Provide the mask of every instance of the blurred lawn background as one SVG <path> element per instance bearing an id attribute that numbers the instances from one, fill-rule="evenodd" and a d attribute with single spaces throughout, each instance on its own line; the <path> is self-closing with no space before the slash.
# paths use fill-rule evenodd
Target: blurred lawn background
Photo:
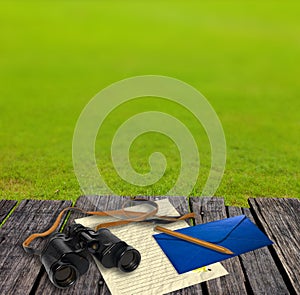
<path id="1" fill-rule="evenodd" d="M 227 162 L 224 177 L 216 195 L 224 196 L 227 204 L 245 206 L 247 197 L 265 196 L 282 197 L 299 197 L 300 187 L 300 135 L 300 66 L 300 6 L 298 1 L 235 1 L 206 2 L 200 1 L 62 1 L 38 2 L 1 1 L 0 9 L 0 197 L 8 199 L 38 198 L 57 199 L 76 199 L 81 192 L 73 170 L 72 159 L 72 135 L 79 114 L 91 98 L 104 87 L 123 78 L 137 75 L 154 74 L 174 77 L 189 83 L 205 95 L 219 116 L 224 128 L 227 144 Z M 191 195 L 200 195 L 208 173 L 210 152 L 206 136 L 194 118 L 175 104 L 171 105 L 160 99 L 149 98 L 135 100 L 119 107 L 107 118 L 97 139 L 96 153 L 100 169 L 108 183 L 116 193 L 124 195 L 144 194 L 161 195 L 168 191 L 176 179 L 180 165 L 179 153 L 175 145 L 167 138 L 158 134 L 146 134 L 137 139 L 131 150 L 132 165 L 141 173 L 149 171 L 148 158 L 153 151 L 160 151 L 167 154 L 168 167 L 164 178 L 152 187 L 138 188 L 123 182 L 116 173 L 110 160 L 110 145 L 113 134 L 120 124 L 132 115 L 142 111 L 157 110 L 165 111 L 177 117 L 188 126 L 198 143 L 202 166 L 198 182 Z"/>

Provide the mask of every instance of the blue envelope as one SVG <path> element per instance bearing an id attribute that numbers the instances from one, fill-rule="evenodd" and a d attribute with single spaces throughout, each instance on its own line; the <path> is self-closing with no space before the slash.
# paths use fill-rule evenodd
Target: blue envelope
<path id="1" fill-rule="evenodd" d="M 223 246 L 231 250 L 235 254 L 231 255 L 221 253 L 177 238 L 163 233 L 157 234 L 153 236 L 173 265 L 179 274 L 189 271 L 242 254 L 273 243 L 263 232 L 244 215 L 228 218 L 221 220 L 198 225 L 180 229 L 175 231 L 210 242 L 219 245 Z"/>

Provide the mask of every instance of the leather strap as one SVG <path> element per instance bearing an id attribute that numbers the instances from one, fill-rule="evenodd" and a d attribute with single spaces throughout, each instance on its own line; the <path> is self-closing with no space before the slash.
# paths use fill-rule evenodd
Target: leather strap
<path id="1" fill-rule="evenodd" d="M 174 216 L 159 216 L 155 214 L 158 212 L 158 205 L 153 201 L 142 199 L 133 199 L 125 202 L 120 210 L 102 211 L 86 211 L 81 209 L 77 207 L 68 207 L 62 210 L 59 214 L 52 226 L 47 230 L 41 233 L 35 233 L 29 236 L 22 244 L 25 251 L 32 254 L 36 254 L 37 251 L 29 246 L 32 241 L 38 238 L 42 238 L 46 237 L 54 232 L 58 227 L 65 213 L 69 211 L 75 211 L 83 213 L 88 215 L 107 216 L 116 216 L 120 218 L 126 218 L 110 222 L 103 223 L 96 225 L 96 230 L 103 228 L 128 224 L 132 222 L 145 222 L 164 223 L 168 223 L 195 217 L 194 216 L 194 213 L 189 213 L 178 217 Z M 154 209 L 148 212 L 138 212 L 130 210 L 127 210 L 127 205 L 131 202 L 141 202 L 141 204 L 146 204 L 151 205 Z"/>

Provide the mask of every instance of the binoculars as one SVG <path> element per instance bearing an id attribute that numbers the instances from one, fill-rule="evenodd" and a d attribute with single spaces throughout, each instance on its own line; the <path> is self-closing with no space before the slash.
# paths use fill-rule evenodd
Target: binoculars
<path id="1" fill-rule="evenodd" d="M 140 253 L 135 249 L 124 242 L 111 233 L 107 228 L 103 228 L 96 231 L 78 224 L 74 224 L 67 228 L 67 234 L 61 233 L 55 233 L 50 237 L 41 253 L 40 258 L 48 274 L 49 278 L 54 285 L 59 288 L 66 288 L 74 284 L 76 280 L 88 270 L 89 264 L 88 255 L 90 254 L 106 268 L 116 267 L 125 272 L 130 272 L 136 269 L 140 263 L 141 257 Z"/>

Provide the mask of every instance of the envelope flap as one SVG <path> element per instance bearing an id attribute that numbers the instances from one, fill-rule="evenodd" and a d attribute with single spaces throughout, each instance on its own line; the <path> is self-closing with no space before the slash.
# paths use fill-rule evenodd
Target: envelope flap
<path id="1" fill-rule="evenodd" d="M 189 235 L 196 238 L 203 239 L 209 242 L 215 243 L 219 243 L 226 239 L 230 234 L 247 218 L 244 214 L 239 216 L 237 216 L 207 223 L 198 225 L 194 227 L 190 227 L 177 230 L 178 232 Z M 156 239 L 167 239 L 171 240 L 178 239 L 165 234 L 156 235 Z"/>

